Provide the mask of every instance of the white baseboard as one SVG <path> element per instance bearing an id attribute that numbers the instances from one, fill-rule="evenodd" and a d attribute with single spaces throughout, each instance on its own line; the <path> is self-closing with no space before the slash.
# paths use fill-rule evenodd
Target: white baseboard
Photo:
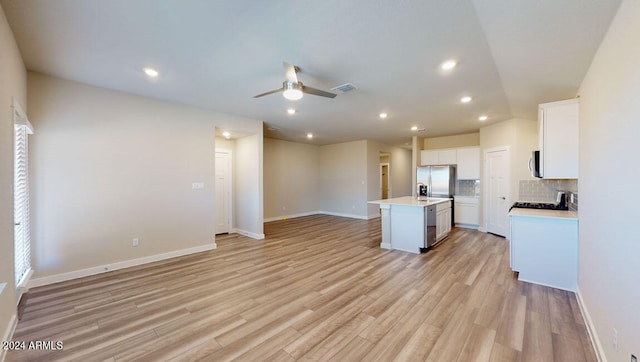
<path id="1" fill-rule="evenodd" d="M 9 341 L 11 340 L 17 326 L 18 319 L 17 318 L 17 314 L 14 313 L 10 319 L 10 321 L 2 337 L 2 341 Z M 6 356 L 7 351 L 1 348 L 0 349 L 0 361 L 4 361 Z"/>
<path id="2" fill-rule="evenodd" d="M 264 222 L 278 221 L 287 219 L 307 216 L 316 215 L 326 215 L 342 217 L 358 219 L 364 220 L 368 220 L 380 217 L 380 214 L 376 213 L 375 215 L 370 215 L 366 216 L 353 214 L 339 213 L 324 211 L 313 211 L 315 212 L 310 212 L 286 215 L 264 219 Z M 236 231 L 239 233 L 245 235 L 241 231 Z"/>
<path id="3" fill-rule="evenodd" d="M 263 233 L 261 234 L 255 233 L 240 229 L 233 229 L 232 232 L 235 233 L 249 237 L 254 239 L 261 240 L 265 238 L 265 234 Z"/>
<path id="4" fill-rule="evenodd" d="M 470 224 L 460 223 L 456 223 L 455 226 L 456 227 L 471 229 L 480 230 L 478 225 L 476 224 Z"/>
<path id="5" fill-rule="evenodd" d="M 603 362 L 607 362 L 606 356 L 603 349 L 596 331 L 595 327 L 581 295 L 579 287 L 576 287 L 576 291 L 577 301 L 591 342 L 597 357 L 598 361 Z"/>
<path id="6" fill-rule="evenodd" d="M 79 278 L 103 273 L 107 272 L 154 262 L 172 258 L 196 253 L 216 249 L 218 246 L 214 242 L 209 244 L 155 255 L 108 264 L 84 269 L 32 279 L 27 287 L 31 288 L 55 283 Z"/>
<path id="7" fill-rule="evenodd" d="M 343 217 L 350 218 L 365 220 L 367 220 L 368 216 L 353 214 L 339 213 L 324 211 L 320 211 L 317 213 L 321 214 L 333 216 Z"/>
<path id="8" fill-rule="evenodd" d="M 389 243 L 381 243 L 380 246 L 380 248 L 385 249 L 389 249 L 390 251 L 391 247 L 391 244 Z"/>
<path id="9" fill-rule="evenodd" d="M 478 231 L 485 232 L 486 234 L 487 230 L 485 227 L 484 227 L 478 227 Z"/>
<path id="10" fill-rule="evenodd" d="M 320 213 L 321 212 L 315 211 L 311 212 L 309 212 L 293 214 L 285 215 L 274 217 L 267 218 L 262 221 L 264 222 L 268 222 L 284 220 L 292 218 L 302 217 L 307 216 L 316 215 Z"/>

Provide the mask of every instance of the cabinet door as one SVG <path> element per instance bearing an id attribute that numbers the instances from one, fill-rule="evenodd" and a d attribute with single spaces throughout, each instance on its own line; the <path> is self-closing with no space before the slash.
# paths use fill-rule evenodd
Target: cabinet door
<path id="1" fill-rule="evenodd" d="M 437 212 L 436 217 L 436 240 L 439 241 L 443 236 L 445 232 L 445 225 L 444 221 L 445 215 L 445 210 L 441 210 Z"/>
<path id="2" fill-rule="evenodd" d="M 480 178 L 480 151 L 479 147 L 473 147 L 471 148 L 461 148 L 457 149 L 457 179 L 462 180 L 475 180 Z"/>
<path id="3" fill-rule="evenodd" d="M 421 151 L 421 165 L 435 165 L 439 164 L 438 161 L 438 151 L 428 150 L 423 150 L 425 151 Z"/>
<path id="4" fill-rule="evenodd" d="M 543 178 L 557 179 L 570 178 L 578 178 L 578 172 L 579 153 L 578 142 L 579 118 L 579 104 L 577 100 L 571 100 L 544 104 L 539 107 L 539 123 L 541 139 L 540 143 L 542 174 Z"/>
<path id="5" fill-rule="evenodd" d="M 478 204 L 465 203 L 459 202 L 455 202 L 455 223 L 474 225 L 479 225 L 479 212 Z"/>
<path id="6" fill-rule="evenodd" d="M 452 215 L 451 214 L 451 208 L 449 208 L 445 210 L 445 221 L 444 219 L 445 225 L 445 233 L 448 234 L 451 230 L 452 225 L 451 224 Z"/>
<path id="7" fill-rule="evenodd" d="M 456 149 L 446 149 L 444 150 L 440 150 L 438 153 L 438 159 L 439 163 L 437 164 L 443 165 L 456 164 L 457 162 L 457 154 Z"/>

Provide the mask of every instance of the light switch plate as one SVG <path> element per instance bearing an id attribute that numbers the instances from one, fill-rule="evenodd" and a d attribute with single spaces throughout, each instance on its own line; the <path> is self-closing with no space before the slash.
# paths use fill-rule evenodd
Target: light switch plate
<path id="1" fill-rule="evenodd" d="M 204 182 L 195 182 L 193 183 L 192 184 L 192 190 L 204 189 Z"/>

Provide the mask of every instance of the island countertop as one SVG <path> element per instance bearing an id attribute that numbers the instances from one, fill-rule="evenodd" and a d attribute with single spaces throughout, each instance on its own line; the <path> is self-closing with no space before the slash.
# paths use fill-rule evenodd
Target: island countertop
<path id="1" fill-rule="evenodd" d="M 449 198 L 440 198 L 430 197 L 425 200 L 418 200 L 414 197 L 410 196 L 401 197 L 388 199 L 369 201 L 369 203 L 374 204 L 386 205 L 384 204 L 392 205 L 413 206 L 420 207 L 424 207 L 437 204 L 449 201 L 453 199 Z"/>

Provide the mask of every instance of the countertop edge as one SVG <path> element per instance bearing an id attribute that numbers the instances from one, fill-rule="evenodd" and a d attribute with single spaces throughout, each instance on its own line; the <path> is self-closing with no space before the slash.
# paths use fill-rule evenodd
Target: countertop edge
<path id="1" fill-rule="evenodd" d="M 432 198 L 432 200 L 418 200 L 411 196 L 403 197 L 388 199 L 368 201 L 369 204 L 390 205 L 406 206 L 415 207 L 425 207 L 434 205 L 449 201 L 453 201 L 453 198 Z"/>
<path id="2" fill-rule="evenodd" d="M 543 218 L 563 220 L 573 220 L 578 221 L 579 219 L 577 213 L 573 211 L 563 210 L 555 210 L 533 209 L 513 208 L 509 213 L 509 217 L 537 218 Z"/>

